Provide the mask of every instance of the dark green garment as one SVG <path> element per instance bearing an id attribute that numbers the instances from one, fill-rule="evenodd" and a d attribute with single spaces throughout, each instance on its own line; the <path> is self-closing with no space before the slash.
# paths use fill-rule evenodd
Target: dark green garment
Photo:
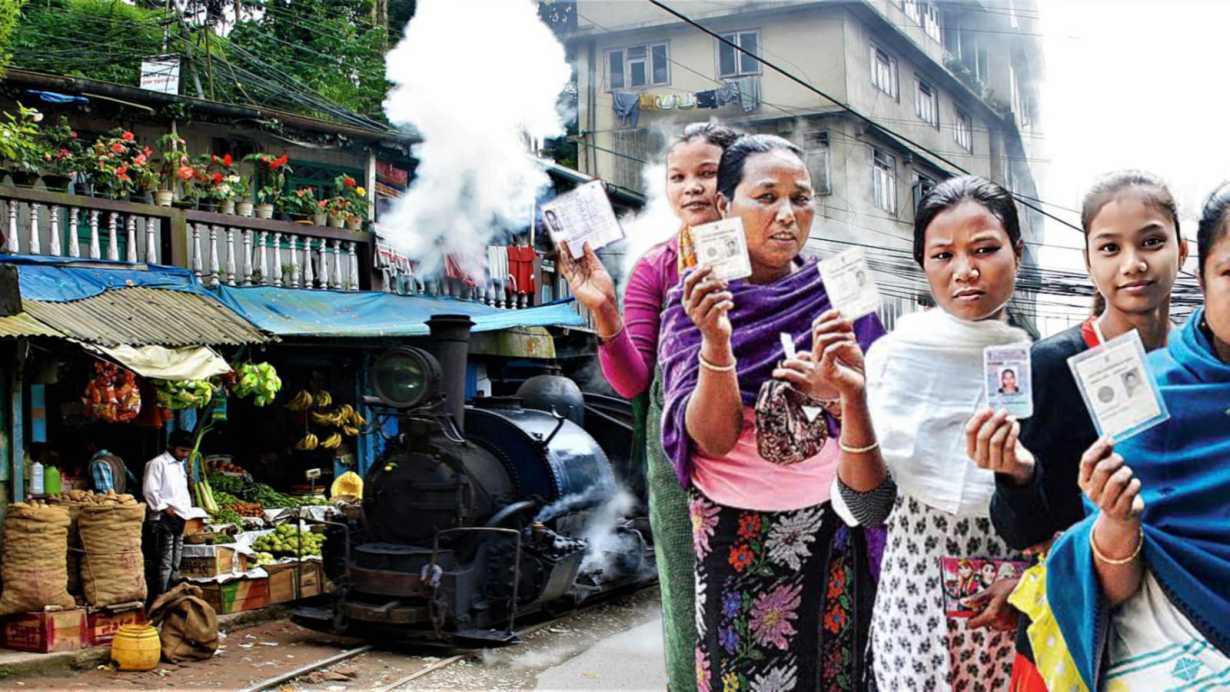
<path id="1" fill-rule="evenodd" d="M 656 373 L 648 396 L 637 397 L 647 402 L 648 407 L 637 407 L 638 412 L 644 411 L 644 443 L 650 521 L 653 534 L 661 595 L 665 653 L 669 689 L 673 692 L 692 691 L 696 690 L 695 559 L 686 491 L 679 484 L 672 464 L 665 454 L 661 442 L 662 395 L 660 368 Z"/>

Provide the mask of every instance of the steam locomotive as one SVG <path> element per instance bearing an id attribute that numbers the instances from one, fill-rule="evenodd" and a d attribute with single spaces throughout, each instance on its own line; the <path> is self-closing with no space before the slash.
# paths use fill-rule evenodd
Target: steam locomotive
<path id="1" fill-rule="evenodd" d="M 464 402 L 470 318 L 440 314 L 429 320 L 431 350 L 403 347 L 381 355 L 372 370 L 370 403 L 382 405 L 399 419 L 400 433 L 366 475 L 362 503 L 342 521 L 327 523 L 323 556 L 326 572 L 336 588 L 328 601 L 299 608 L 293 618 L 303 626 L 372 638 L 449 643 L 514 641 L 516 619 L 541 611 L 566 608 L 599 593 L 655 580 L 652 545 L 642 497 L 631 496 L 626 488 L 640 488 L 629 460 L 631 429 L 625 402 L 584 395 L 572 380 L 549 373 L 528 379 L 513 397 L 486 397 Z M 617 458 L 611 459 L 598 440 L 605 439 Z"/>

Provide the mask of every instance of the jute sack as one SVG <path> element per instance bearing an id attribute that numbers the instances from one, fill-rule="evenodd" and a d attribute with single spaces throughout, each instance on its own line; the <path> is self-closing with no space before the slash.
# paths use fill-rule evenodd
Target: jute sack
<path id="1" fill-rule="evenodd" d="M 145 504 L 137 502 L 127 495 L 121 495 L 119 501 L 83 505 L 78 523 L 84 552 L 81 567 L 84 595 L 90 605 L 98 607 L 145 600 L 147 593 L 141 544 L 142 526 L 145 515 Z"/>
<path id="2" fill-rule="evenodd" d="M 4 523 L 5 548 L 1 568 L 3 575 L 3 593 L 0 597 L 0 615 L 43 610 L 45 606 L 74 607 L 75 601 L 67 591 L 67 554 L 69 518 L 68 511 L 62 507 L 35 505 L 19 502 L 9 506 Z"/>
<path id="3" fill-rule="evenodd" d="M 160 628 L 160 638 L 163 657 L 169 661 L 202 660 L 211 658 L 218 647 L 219 639 L 216 612 L 202 597 L 203 593 L 199 587 L 186 583 L 181 583 L 155 600 L 150 609 L 150 622 Z"/>

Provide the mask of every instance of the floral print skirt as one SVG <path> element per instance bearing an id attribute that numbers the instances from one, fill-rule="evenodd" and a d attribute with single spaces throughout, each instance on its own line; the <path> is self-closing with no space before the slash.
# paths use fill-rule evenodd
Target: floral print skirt
<path id="1" fill-rule="evenodd" d="M 792 511 L 765 512 L 722 506 L 692 487 L 689 502 L 696 562 L 696 683 L 699 692 L 863 689 L 863 660 L 874 589 L 867 557 L 867 541 L 861 529 L 847 530 L 827 503 Z"/>

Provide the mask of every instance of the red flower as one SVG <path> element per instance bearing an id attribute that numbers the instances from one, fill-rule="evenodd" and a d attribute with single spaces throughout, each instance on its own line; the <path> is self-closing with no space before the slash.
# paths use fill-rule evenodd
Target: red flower
<path id="1" fill-rule="evenodd" d="M 275 170 L 287 164 L 288 162 L 288 154 L 283 154 L 283 155 L 273 160 L 269 165 L 270 169 Z"/>
<path id="2" fill-rule="evenodd" d="M 827 593 L 828 599 L 835 599 L 840 597 L 845 590 L 846 578 L 844 567 L 839 567 L 835 568 L 830 575 Z"/>
<path id="3" fill-rule="evenodd" d="M 835 634 L 840 633 L 841 629 L 847 625 L 848 617 L 845 611 L 839 608 L 833 608 L 826 612 L 824 620 L 824 628 Z"/>
<path id="4" fill-rule="evenodd" d="M 357 183 L 355 179 L 349 176 L 345 176 L 343 180 L 344 186 L 348 188 L 353 188 L 357 186 Z"/>
<path id="5" fill-rule="evenodd" d="M 78 133 L 75 131 L 70 131 L 70 138 L 75 139 L 79 138 L 78 137 Z"/>
<path id="6" fill-rule="evenodd" d="M 737 544 L 731 548 L 728 560 L 729 564 L 738 572 L 740 572 L 747 568 L 752 562 L 754 557 L 749 547 L 745 544 Z"/>
<path id="7" fill-rule="evenodd" d="M 125 141 L 134 141 L 134 134 L 130 131 L 124 131 L 120 137 Z"/>
<path id="8" fill-rule="evenodd" d="M 321 210 L 326 208 L 328 204 L 328 200 L 323 199 L 318 202 L 318 206 Z"/>
<path id="9" fill-rule="evenodd" d="M 739 524 L 737 533 L 740 538 L 749 539 L 755 538 L 759 535 L 761 528 L 761 523 L 759 514 L 751 513 L 747 513 L 740 516 Z"/>
<path id="10" fill-rule="evenodd" d="M 223 166 L 230 167 L 233 165 L 233 159 L 232 155 L 228 153 L 222 159 Z"/>
<path id="11" fill-rule="evenodd" d="M 115 174 L 118 180 L 127 181 L 130 179 L 127 173 L 128 169 L 127 165 L 121 165 L 116 169 Z"/>
<path id="12" fill-rule="evenodd" d="M 219 184 L 223 182 L 224 176 L 220 173 L 215 172 L 211 177 L 211 182 L 215 184 Z"/>
<path id="13" fill-rule="evenodd" d="M 153 149 L 148 145 L 143 148 L 143 154 L 146 158 L 150 157 L 153 153 Z"/>
<path id="14" fill-rule="evenodd" d="M 111 152 L 115 154 L 119 154 L 124 152 L 125 149 L 122 143 L 117 142 L 112 144 L 111 148 Z"/>
<path id="15" fill-rule="evenodd" d="M 194 175 L 194 171 L 192 167 L 188 166 L 182 166 L 177 170 L 178 177 L 185 181 L 191 180 Z"/>
<path id="16" fill-rule="evenodd" d="M 133 163 L 138 166 L 144 165 L 146 163 L 147 159 L 145 154 L 139 154 L 136 158 L 135 156 Z"/>

